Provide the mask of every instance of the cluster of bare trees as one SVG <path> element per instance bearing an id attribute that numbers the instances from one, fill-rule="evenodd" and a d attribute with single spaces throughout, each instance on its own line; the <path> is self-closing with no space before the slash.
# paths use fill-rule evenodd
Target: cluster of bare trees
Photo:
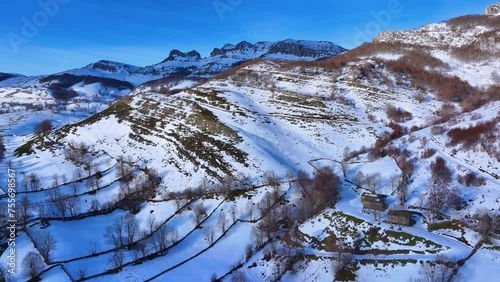
<path id="1" fill-rule="evenodd" d="M 297 174 L 297 181 L 303 193 L 304 204 L 311 208 L 311 214 L 316 213 L 326 208 L 335 206 L 335 204 L 338 200 L 340 195 L 341 182 L 339 177 L 336 175 L 331 167 L 322 167 L 316 171 L 313 177 L 310 177 L 305 171 L 299 171 Z"/>
<path id="2" fill-rule="evenodd" d="M 189 200 L 192 200 L 206 195 L 213 194 L 224 194 L 229 196 L 236 195 L 240 192 L 248 188 L 251 184 L 248 176 L 240 173 L 235 176 L 233 175 L 227 175 L 220 179 L 218 183 L 214 184 L 209 181 L 207 177 L 203 178 L 198 186 L 194 188 L 187 188 L 182 191 L 176 192 L 172 192 L 168 193 L 167 198 L 174 200 L 178 209 L 187 204 Z"/>
<path id="3" fill-rule="evenodd" d="M 256 206 L 260 219 L 258 223 L 254 228 L 252 232 L 256 241 L 257 246 L 260 246 L 271 239 L 282 229 L 286 230 L 292 228 L 293 224 L 297 222 L 302 222 L 313 215 L 329 207 L 333 207 L 339 198 L 341 184 L 340 179 L 333 171 L 330 167 L 324 167 L 317 170 L 313 177 L 303 171 L 299 171 L 297 175 L 297 180 L 302 196 L 298 201 L 292 204 L 282 201 L 279 185 L 275 186 L 272 191 L 267 193 Z M 254 207 L 251 202 L 246 208 L 247 214 L 251 221 L 254 217 Z"/>
<path id="4" fill-rule="evenodd" d="M 179 240 L 179 233 L 177 229 L 164 224 L 162 225 L 158 225 L 154 228 L 158 231 L 154 233 L 149 242 L 155 252 L 163 252 L 170 246 L 176 244 Z"/>
<path id="5" fill-rule="evenodd" d="M 25 191 L 29 191 L 34 192 L 39 191 L 41 188 L 41 181 L 39 177 L 36 173 L 35 174 L 34 172 L 27 175 L 25 174 L 22 179 L 21 182 L 22 186 L 23 186 Z"/>
<path id="6" fill-rule="evenodd" d="M 343 272 L 352 271 L 355 265 L 353 258 L 353 251 L 351 247 L 346 243 L 341 241 L 337 241 L 333 247 L 334 255 L 331 261 L 331 265 L 330 265 L 332 272 L 334 276 L 334 280 L 336 281 L 337 277 L 343 274 Z"/>
<path id="7" fill-rule="evenodd" d="M 41 134 L 42 136 L 46 136 L 52 130 L 53 126 L 51 121 L 46 119 L 47 120 L 44 120 L 35 126 L 34 130 L 36 134 Z"/>
<path id="8" fill-rule="evenodd" d="M 119 156 L 117 160 L 118 162 L 118 166 L 116 172 L 116 176 L 118 180 L 119 178 L 120 184 L 120 188 L 123 192 L 121 193 L 130 194 L 131 192 L 130 183 L 132 182 L 133 178 L 132 171 L 132 167 L 134 163 L 133 158 L 130 156 L 124 157 L 126 156 Z"/>
<path id="9" fill-rule="evenodd" d="M 17 220 L 21 223 L 21 227 L 26 230 L 26 226 L 32 213 L 33 205 L 29 199 L 29 198 L 25 196 L 23 197 L 22 197 L 19 203 L 16 208 L 17 208 L 16 217 L 17 215 Z"/>
<path id="10" fill-rule="evenodd" d="M 89 178 L 92 174 L 96 172 L 96 168 L 92 154 L 90 148 L 84 143 L 79 143 L 69 142 L 67 146 L 65 147 L 63 151 L 65 158 L 69 160 L 75 164 L 83 167 L 87 172 Z"/>
<path id="11" fill-rule="evenodd" d="M 46 192 L 46 196 L 49 207 L 47 211 L 51 215 L 55 217 L 62 217 L 64 221 L 67 216 L 75 217 L 80 211 L 80 202 L 78 198 L 72 195 L 66 194 L 62 194 L 58 189 L 54 189 Z"/>
<path id="12" fill-rule="evenodd" d="M 408 281 L 413 282 L 450 282 L 457 281 L 457 277 L 455 274 L 456 262 L 444 255 L 438 255 L 435 260 L 422 264 L 419 269 L 417 278 L 412 278 Z"/>
<path id="13" fill-rule="evenodd" d="M 47 231 L 41 231 L 33 234 L 33 239 L 35 247 L 37 248 L 41 255 L 47 262 L 50 261 L 51 255 L 56 248 L 57 246 L 57 242 L 53 236 L 52 235 L 52 234 Z"/>
<path id="14" fill-rule="evenodd" d="M 131 213 L 126 215 L 117 217 L 112 225 L 107 227 L 105 233 L 105 237 L 113 242 L 113 243 L 116 248 L 120 248 L 126 245 L 132 244 L 135 240 L 141 233 L 137 219 Z"/>
<path id="15" fill-rule="evenodd" d="M 156 170 L 147 168 L 135 174 L 130 173 L 121 178 L 120 185 L 120 192 L 118 196 L 118 203 L 120 207 L 133 212 L 138 212 L 141 204 L 145 201 L 149 200 L 155 197 L 158 189 L 160 186 L 162 181 Z M 126 181 L 123 180 L 125 177 Z"/>
<path id="16" fill-rule="evenodd" d="M 450 189 L 449 185 L 452 179 L 452 171 L 448 168 L 444 159 L 440 157 L 436 157 L 435 161 L 430 164 L 431 177 L 431 181 L 429 185 L 428 198 L 428 207 L 430 211 L 431 218 L 436 219 L 440 214 L 441 210 L 450 207 L 457 209 L 461 208 L 462 200 L 459 193 L 456 189 Z"/>
<path id="17" fill-rule="evenodd" d="M 111 257 L 109 263 L 112 268 L 118 268 L 122 267 L 124 262 L 123 253 L 123 249 L 126 245 L 130 250 L 134 251 L 134 256 L 136 260 L 140 257 L 144 257 L 150 252 L 159 253 L 165 252 L 168 247 L 176 244 L 179 240 L 179 233 L 177 229 L 166 224 L 162 224 L 157 221 L 154 215 L 150 215 L 147 221 L 146 230 L 141 229 L 135 216 L 131 214 L 127 214 L 116 218 L 113 224 L 107 227 L 104 235 L 108 240 L 112 241 L 114 245 L 117 249 Z M 90 253 L 94 255 L 97 251 L 95 246 L 91 246 Z"/>

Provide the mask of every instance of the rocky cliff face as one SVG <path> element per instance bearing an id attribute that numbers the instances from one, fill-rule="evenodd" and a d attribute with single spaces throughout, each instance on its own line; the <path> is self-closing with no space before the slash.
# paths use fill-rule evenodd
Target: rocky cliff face
<path id="1" fill-rule="evenodd" d="M 500 2 L 496 3 L 498 4 L 494 4 L 488 5 L 486 9 L 484 14 L 487 15 L 499 15 L 500 13 Z"/>
<path id="2" fill-rule="evenodd" d="M 398 43 L 408 45 L 413 45 L 426 48 L 440 49 L 457 48 L 463 47 L 472 44 L 481 38 L 492 39 L 491 34 L 498 32 L 498 26 L 500 18 L 496 17 L 491 17 L 480 15 L 474 15 L 455 18 L 447 22 L 443 22 L 424 26 L 418 29 L 413 30 L 393 31 L 383 32 L 374 38 L 373 42 L 394 43 Z M 495 44 L 494 42 L 488 45 Z"/>
<path id="3" fill-rule="evenodd" d="M 215 48 L 210 55 L 211 57 L 224 56 L 233 56 L 237 54 L 246 55 L 252 58 L 265 57 L 276 57 L 276 54 L 289 55 L 306 59 L 317 59 L 334 56 L 346 51 L 347 50 L 330 42 L 324 41 L 312 41 L 288 39 L 283 41 L 273 42 L 257 42 L 256 44 L 252 44 L 246 41 L 243 41 L 235 45 L 231 44 L 227 44 L 220 48 Z"/>
<path id="4" fill-rule="evenodd" d="M 168 61 L 183 60 L 198 60 L 202 57 L 201 56 L 197 51 L 193 50 L 189 52 L 185 53 L 180 51 L 176 49 L 175 49 L 171 51 L 167 59 L 162 62 Z"/>

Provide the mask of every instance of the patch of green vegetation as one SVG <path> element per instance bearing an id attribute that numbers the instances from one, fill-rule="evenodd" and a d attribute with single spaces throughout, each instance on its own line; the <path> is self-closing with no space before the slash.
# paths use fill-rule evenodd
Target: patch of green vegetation
<path id="1" fill-rule="evenodd" d="M 335 277 L 335 281 L 357 281 L 356 278 L 357 277 L 354 270 L 351 270 L 341 269 L 337 274 Z"/>
<path id="2" fill-rule="evenodd" d="M 463 230 L 461 222 L 454 220 L 450 221 L 446 221 L 435 223 L 430 223 L 428 227 L 430 231 L 433 231 L 441 229 L 446 229 L 458 231 L 462 231 Z"/>
<path id="3" fill-rule="evenodd" d="M 242 151 L 229 142 L 225 142 L 214 138 L 200 131 L 195 131 L 185 126 L 180 125 L 175 132 L 166 134 L 176 140 L 174 144 L 179 154 L 179 157 L 187 159 L 195 165 L 200 167 L 206 171 L 213 177 L 218 177 L 217 173 L 212 168 L 218 169 L 225 174 L 231 174 L 231 164 L 225 160 L 224 155 L 225 154 L 242 164 L 246 165 L 247 153 Z"/>
<path id="4" fill-rule="evenodd" d="M 32 139 L 25 144 L 15 149 L 14 154 L 17 157 L 19 157 L 26 154 L 26 155 L 30 155 L 34 153 L 35 153 L 33 149 L 32 148 L 36 141 L 36 139 Z"/>
<path id="5" fill-rule="evenodd" d="M 320 244 L 318 247 L 318 249 L 320 249 L 324 250 L 328 252 L 333 252 L 335 251 L 335 247 L 337 240 L 337 238 L 334 232 L 328 230 L 327 232 L 328 234 L 320 243 Z"/>
<path id="6" fill-rule="evenodd" d="M 220 96 L 221 92 L 214 89 L 203 89 L 199 88 L 197 89 L 192 89 L 188 91 L 187 92 L 202 98 L 203 99 L 197 98 L 195 98 L 196 101 L 203 102 L 210 104 L 210 105 L 218 107 L 225 110 L 231 110 L 231 106 L 225 98 Z"/>
<path id="7" fill-rule="evenodd" d="M 416 264 L 418 261 L 414 259 L 402 259 L 386 260 L 366 259 L 362 259 L 358 261 L 360 262 L 359 263 L 364 266 L 369 265 L 374 265 L 376 268 L 380 264 L 384 267 L 400 265 L 405 266 L 409 263 Z"/>
<path id="8" fill-rule="evenodd" d="M 241 137 L 233 130 L 219 121 L 219 119 L 209 110 L 193 102 L 192 108 L 193 106 L 192 112 L 187 119 L 187 123 L 200 129 L 206 134 L 213 135 L 225 136 L 233 139 L 238 142 L 242 141 Z"/>
<path id="9" fill-rule="evenodd" d="M 428 247 L 432 247 L 441 248 L 442 246 L 431 241 L 418 236 L 416 236 L 403 232 L 398 232 L 390 230 L 386 230 L 385 233 L 387 235 L 388 239 L 392 238 L 398 240 L 398 244 L 409 246 L 413 246 L 417 245 L 417 243 L 421 242 L 425 244 L 427 248 Z"/>
<path id="10" fill-rule="evenodd" d="M 364 224 L 364 220 L 351 216 L 352 215 L 343 214 L 343 215 L 347 221 L 349 221 L 353 222 L 358 225 L 362 224 L 363 222 Z"/>
<path id="11" fill-rule="evenodd" d="M 228 196 L 227 196 L 229 201 L 235 201 L 235 199 L 240 197 L 249 196 L 245 193 L 247 193 L 247 190 L 245 189 L 235 189 L 237 190 L 233 190 L 229 191 Z"/>
<path id="12" fill-rule="evenodd" d="M 276 100 L 287 102 L 292 104 L 304 106 L 315 109 L 320 108 L 326 108 L 325 104 L 321 101 L 313 97 L 299 94 L 290 92 L 286 92 L 286 94 L 281 94 L 277 96 L 276 95 Z"/>

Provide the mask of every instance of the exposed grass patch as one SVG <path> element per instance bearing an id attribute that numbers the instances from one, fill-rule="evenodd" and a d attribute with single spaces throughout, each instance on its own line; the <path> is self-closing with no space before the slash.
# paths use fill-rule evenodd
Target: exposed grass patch
<path id="1" fill-rule="evenodd" d="M 14 150 L 14 155 L 17 157 L 19 157 L 23 155 L 30 155 L 34 153 L 33 146 L 35 143 L 37 139 L 32 139 L 23 145 Z"/>

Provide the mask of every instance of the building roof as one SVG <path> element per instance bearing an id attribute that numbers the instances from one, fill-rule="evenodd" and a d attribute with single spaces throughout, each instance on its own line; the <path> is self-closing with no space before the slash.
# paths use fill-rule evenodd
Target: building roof
<path id="1" fill-rule="evenodd" d="M 412 216 L 412 212 L 407 210 L 390 210 L 388 214 L 390 216 L 397 216 L 406 217 L 410 217 Z"/>

